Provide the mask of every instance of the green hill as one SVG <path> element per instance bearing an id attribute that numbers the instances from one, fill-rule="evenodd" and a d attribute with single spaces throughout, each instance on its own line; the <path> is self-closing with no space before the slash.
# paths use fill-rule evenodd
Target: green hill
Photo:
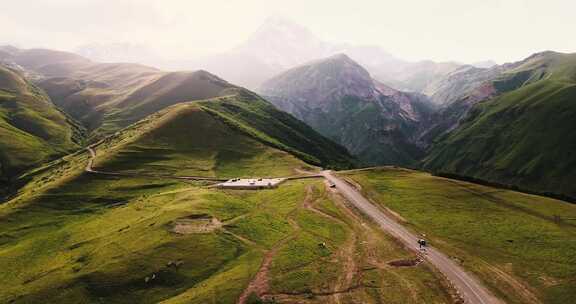
<path id="1" fill-rule="evenodd" d="M 507 303 L 555 303 L 560 304 L 572 302 L 576 294 L 576 265 L 575 261 L 576 243 L 576 205 L 554 199 L 439 177 L 422 172 L 396 168 L 384 167 L 370 170 L 361 170 L 342 173 L 361 185 L 363 192 L 377 204 L 389 209 L 405 225 L 417 233 L 423 233 L 430 242 L 479 278 Z"/>
<path id="2" fill-rule="evenodd" d="M 277 294 L 297 289 L 304 294 L 294 298 L 305 298 L 306 294 L 328 292 L 339 286 L 347 270 L 341 266 L 344 250 L 363 250 L 348 238 L 359 229 L 368 229 L 356 223 L 329 198 L 321 181 L 289 182 L 272 191 L 223 191 L 207 187 L 207 183 L 145 177 L 151 175 L 193 175 L 226 177 L 249 176 L 287 176 L 299 174 L 295 169 L 315 170 L 310 164 L 332 167 L 351 166 L 351 158 L 344 149 L 324 138 L 299 121 L 246 90 L 234 89 L 225 97 L 176 104 L 153 114 L 110 136 L 96 146 L 95 170 L 136 174 L 131 176 L 112 176 L 83 172 L 89 156 L 85 151 L 72 154 L 28 173 L 29 182 L 11 200 L 0 205 L 0 269 L 0 302 L 25 303 L 44 301 L 66 303 L 105 301 L 109 303 L 156 303 L 164 300 L 176 303 L 206 303 L 216 298 L 223 303 L 235 303 L 257 272 L 266 252 L 277 247 L 279 251 L 267 275 L 271 281 L 270 291 Z M 427 268 L 419 267 L 407 274 L 423 292 L 418 298 L 442 301 L 449 298 L 439 282 L 431 291 L 427 282 L 437 277 Z M 411 257 L 384 235 L 375 235 L 370 237 L 379 246 L 384 245 L 397 249 L 390 252 L 380 247 L 372 249 L 384 258 L 400 259 Z M 305 202 L 319 202 L 334 215 L 317 214 L 304 208 Z M 397 279 L 383 279 L 386 288 L 408 291 Z M 354 297 L 391 297 L 383 293 L 369 295 L 360 290 Z M 369 277 L 380 278 L 386 272 L 373 270 Z M 207 225 L 207 219 L 215 219 L 213 226 Z M 319 243 L 330 243 L 326 248 L 318 247 Z"/>
<path id="3" fill-rule="evenodd" d="M 281 112 L 255 94 L 227 82 L 205 71 L 187 72 L 166 72 L 137 64 L 113 63 L 96 63 L 74 54 L 43 49 L 24 50 L 11 48 L 3 60 L 23 68 L 25 72 L 37 85 L 45 90 L 55 104 L 86 127 L 89 141 L 93 142 L 119 131 L 151 115 L 158 117 L 158 112 L 179 104 L 222 97 L 227 98 L 203 103 L 202 113 L 208 113 L 222 124 L 241 131 L 253 141 L 235 149 L 234 144 L 242 145 L 239 140 L 228 143 L 224 149 L 230 153 L 229 157 L 235 157 L 234 150 L 240 150 L 237 155 L 255 153 L 256 147 L 273 147 L 292 157 L 295 161 L 299 158 L 310 164 L 335 168 L 349 168 L 353 161 L 346 150 L 331 142 L 288 114 Z M 199 126 L 196 121 L 178 124 L 173 122 L 171 131 L 164 131 L 165 142 L 180 142 L 190 140 L 175 137 L 190 135 L 190 131 L 200 127 L 206 135 L 212 132 L 207 126 Z M 186 150 L 177 152 L 180 156 L 193 158 L 191 151 L 197 147 L 178 145 L 172 147 L 172 151 Z M 158 157 L 162 150 L 144 152 L 144 154 L 156 154 L 149 157 Z M 193 144 L 206 146 L 210 140 Z M 28 149 L 32 151 L 48 151 L 48 149 Z M 171 115 L 183 109 L 175 108 Z M 143 132 L 132 128 L 133 132 Z"/>
<path id="4" fill-rule="evenodd" d="M 114 146 L 115 153 L 104 157 L 109 160 L 100 165 L 106 170 L 118 171 L 122 170 L 180 175 L 222 176 L 226 177 L 267 175 L 284 176 L 294 175 L 293 169 L 309 164 L 326 167 L 345 168 L 353 165 L 353 160 L 346 150 L 326 139 L 299 121 L 287 114 L 278 110 L 251 92 L 240 89 L 233 94 L 215 99 L 178 104 L 152 115 L 121 132 L 119 139 L 114 137 L 104 142 L 104 146 Z M 114 145 L 118 141 L 122 145 Z"/>
<path id="5" fill-rule="evenodd" d="M 278 297 L 282 303 L 324 303 L 344 297 L 348 301 L 360 303 L 400 302 L 407 298 L 414 303 L 445 303 L 452 300 L 444 279 L 424 264 L 408 267 L 391 267 L 389 261 L 413 261 L 415 256 L 343 204 L 322 181 L 311 179 L 285 182 L 278 189 L 261 191 L 228 191 L 210 187 L 206 183 L 140 176 L 114 176 L 83 172 L 89 153 L 77 152 L 30 173 L 31 181 L 13 199 L 0 206 L 0 270 L 0 302 L 31 303 L 41 301 L 63 303 L 159 303 L 236 303 L 245 292 L 249 303 L 258 303 L 260 296 Z M 297 156 L 308 161 L 337 165 L 347 163 L 348 155 L 297 120 L 247 91 L 241 90 L 228 96 L 174 105 L 152 115 L 109 137 L 96 147 L 95 169 L 104 171 L 175 175 L 232 176 L 281 176 L 297 174 L 294 169 L 313 169 Z M 266 280 L 265 291 L 248 289 L 259 271 Z"/>
<path id="6" fill-rule="evenodd" d="M 541 192 L 548 192 L 576 197 L 576 188 L 574 184 L 576 177 L 576 119 L 576 54 L 565 54 L 545 52 L 533 56 L 518 64 L 492 83 L 499 92 L 505 92 L 497 97 L 477 104 L 456 130 L 436 141 L 424 163 L 426 168 L 439 172 L 456 174 L 508 185 L 515 185 L 523 189 Z"/>
<path id="7" fill-rule="evenodd" d="M 24 171 L 44 162 L 66 154 L 80 147 L 83 140 L 82 129 L 74 122 L 55 107 L 44 93 L 24 79 L 19 73 L 4 67 L 0 66 L 0 188 L 7 186 L 8 182 Z"/>
<path id="8" fill-rule="evenodd" d="M 4 60 L 14 63 L 24 68 L 34 79 L 37 85 L 46 91 L 56 105 L 84 125 L 88 130 L 92 138 L 98 138 L 110 134 L 166 107 L 181 102 L 210 98 L 225 95 L 227 89 L 237 87 L 205 71 L 187 72 L 167 72 L 138 64 L 126 63 L 98 63 L 75 54 L 45 49 L 12 49 Z"/>

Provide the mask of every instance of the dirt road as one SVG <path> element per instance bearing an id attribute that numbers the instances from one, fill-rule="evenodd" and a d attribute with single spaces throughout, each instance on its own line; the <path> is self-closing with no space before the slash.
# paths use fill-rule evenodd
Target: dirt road
<path id="1" fill-rule="evenodd" d="M 466 303 L 477 304 L 501 304 L 503 302 L 497 298 L 474 277 L 463 270 L 461 267 L 448 257 L 434 248 L 428 247 L 425 255 L 426 259 L 449 279 L 465 301 Z M 398 223 L 375 206 L 353 187 L 341 179 L 333 175 L 331 171 L 323 171 L 322 174 L 325 178 L 335 184 L 337 188 L 343 196 L 349 200 L 353 205 L 372 219 L 385 231 L 398 239 L 402 242 L 411 250 L 419 251 L 417 241 L 419 237 L 408 230 Z"/>

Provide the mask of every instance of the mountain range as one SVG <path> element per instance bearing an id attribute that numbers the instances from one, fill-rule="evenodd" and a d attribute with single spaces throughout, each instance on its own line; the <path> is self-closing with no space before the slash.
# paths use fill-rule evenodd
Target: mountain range
<path id="1" fill-rule="evenodd" d="M 470 302 L 511 303 L 569 303 L 575 296 L 574 225 L 576 192 L 576 54 L 545 51 L 516 62 L 497 65 L 490 61 L 471 64 L 426 61 L 409 62 L 395 57 L 379 47 L 325 43 L 308 30 L 283 19 L 272 18 L 243 44 L 223 54 L 181 62 L 160 62 L 156 67 L 142 64 L 147 59 L 132 60 L 145 51 L 131 45 L 93 45 L 77 50 L 84 55 L 48 49 L 0 48 L 0 303 L 349 303 L 457 303 Z M 266 178 L 279 178 L 281 185 L 264 189 L 227 189 L 225 184 L 238 182 L 252 185 Z M 425 231 L 435 248 L 425 249 L 415 243 Z M 160 67 L 174 63 L 174 70 Z"/>
<path id="2" fill-rule="evenodd" d="M 0 48 L 0 61 L 25 81 L 41 89 L 56 108 L 72 122 L 66 128 L 86 128 L 86 140 L 94 141 L 118 131 L 158 111 L 183 102 L 246 94 L 259 98 L 240 86 L 247 86 L 254 89 L 280 109 L 293 115 L 319 133 L 344 147 L 364 165 L 391 164 L 426 168 L 433 171 L 462 175 L 539 191 L 574 195 L 570 186 L 543 183 L 525 175 L 528 169 L 508 165 L 517 154 L 498 151 L 472 159 L 453 143 L 456 138 L 468 148 L 478 146 L 471 142 L 471 127 L 484 120 L 485 108 L 507 96 L 555 77 L 570 70 L 571 61 L 556 58 L 571 55 L 548 52 L 539 53 L 519 62 L 496 65 L 488 61 L 469 65 L 452 62 L 408 62 L 397 58 L 377 46 L 359 46 L 325 42 L 307 29 L 283 18 L 271 18 L 243 43 L 226 53 L 196 60 L 191 66 L 205 66 L 223 78 L 202 70 L 191 72 L 169 72 L 135 63 L 100 63 L 72 53 L 41 49 L 20 49 L 7 46 Z M 534 155 L 525 159 L 536 168 L 546 167 L 548 157 Z M 508 122 L 521 129 L 518 134 L 538 134 L 516 120 Z M 505 167 L 494 167 L 491 163 L 501 162 L 507 158 Z M 470 168 L 461 164 L 464 160 L 477 163 Z M 570 77 L 564 77 L 563 84 L 571 84 Z M 566 131 L 553 129 L 562 137 Z M 559 151 L 569 149 L 558 143 Z M 335 159 L 350 159 L 343 154 Z M 519 107 L 520 101 L 515 101 L 513 107 Z M 95 56 L 87 47 L 86 54 Z"/>
<path id="3" fill-rule="evenodd" d="M 1 104 L 4 135 L 0 141 L 3 147 L 0 156 L 3 190 L 15 184 L 20 174 L 56 158 L 79 149 L 87 143 L 92 143 L 111 135 L 158 112 L 179 104 L 201 100 L 213 100 L 198 109 L 207 113 L 248 137 L 274 149 L 287 152 L 313 165 L 341 168 L 351 167 L 355 161 L 344 148 L 321 136 L 308 126 L 284 112 L 280 111 L 254 93 L 230 83 L 206 71 L 182 72 L 166 72 L 139 64 L 121 63 L 98 63 L 72 53 L 43 49 L 21 49 L 3 46 L 0 50 L 1 70 Z"/>
<path id="4" fill-rule="evenodd" d="M 428 60 L 412 62 L 401 59 L 391 54 L 381 47 L 374 45 L 360 45 L 326 41 L 307 28 L 283 17 L 270 17 L 243 42 L 223 52 L 202 56 L 192 56 L 188 58 L 161 58 L 152 51 L 144 47 L 128 43 L 99 44 L 85 45 L 76 49 L 76 53 L 95 61 L 106 62 L 135 62 L 144 63 L 164 70 L 207 70 L 235 84 L 255 91 L 264 82 L 274 76 L 289 69 L 310 61 L 343 53 L 347 55 L 370 71 L 375 79 L 397 89 L 417 92 L 423 90 L 430 83 L 461 65 L 455 62 L 436 62 Z M 484 67 L 495 65 L 490 61 L 472 64 Z"/>
<path id="5" fill-rule="evenodd" d="M 463 176 L 541 193 L 555 193 L 574 198 L 576 190 L 571 181 L 575 178 L 572 131 L 575 126 L 571 118 L 574 110 L 573 98 L 575 55 L 550 52 L 542 52 L 518 62 L 484 68 L 467 65 L 460 66 L 429 83 L 421 93 L 405 92 L 394 89 L 374 79 L 367 70 L 346 55 L 338 55 L 310 62 L 287 71 L 265 82 L 259 91 L 278 107 L 296 116 L 326 136 L 341 144 L 366 165 L 391 164 L 426 168 L 434 172 Z"/>
<path id="6" fill-rule="evenodd" d="M 560 193 L 570 197 L 576 197 L 576 189 L 573 182 L 576 178 L 576 137 L 573 131 L 576 126 L 576 58 L 576 54 L 567 54 L 552 52 L 542 52 L 516 63 L 507 65 L 491 80 L 480 85 L 440 113 L 440 120 L 445 120 L 451 111 L 461 118 L 457 127 L 434 140 L 429 154 L 424 160 L 424 167 L 432 170 L 456 174 L 542 192 Z"/>

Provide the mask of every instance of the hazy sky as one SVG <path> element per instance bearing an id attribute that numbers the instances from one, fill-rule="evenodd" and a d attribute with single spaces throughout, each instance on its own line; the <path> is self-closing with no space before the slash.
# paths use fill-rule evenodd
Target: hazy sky
<path id="1" fill-rule="evenodd" d="M 381 0 L 282 0 L 102 0 L 1 0 L 0 21 L 0 44 L 9 43 L 27 47 L 42 47 L 71 50 L 82 44 L 124 42 L 148 45 L 164 56 L 192 56 L 213 52 L 223 52 L 242 42 L 269 16 L 284 16 L 307 27 L 321 38 L 329 41 L 379 45 L 398 57 L 413 60 L 428 59 L 467 62 L 492 59 L 500 63 L 520 59 L 535 52 L 548 49 L 566 52 L 576 52 L 576 0 L 403 0 L 399 1 Z"/>

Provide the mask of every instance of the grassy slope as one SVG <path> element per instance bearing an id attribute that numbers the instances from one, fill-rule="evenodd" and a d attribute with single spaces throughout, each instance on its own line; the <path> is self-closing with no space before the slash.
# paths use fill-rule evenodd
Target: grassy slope
<path id="1" fill-rule="evenodd" d="M 551 192 L 576 197 L 576 189 L 573 182 L 576 178 L 576 135 L 573 131 L 576 126 L 574 119 L 576 115 L 576 54 L 546 54 L 540 57 L 533 58 L 510 72 L 494 83 L 498 91 L 511 91 L 496 98 L 479 104 L 472 109 L 470 114 L 456 130 L 435 144 L 425 162 L 425 167 L 433 170 L 469 176 L 499 183 L 516 185 L 521 188 L 543 192 Z"/>
<path id="2" fill-rule="evenodd" d="M 248 134 L 262 142 L 285 151 L 289 152 L 310 163 L 327 167 L 340 169 L 354 166 L 354 160 L 344 148 L 327 139 L 308 126 L 287 113 L 276 109 L 273 105 L 250 92 L 243 90 L 236 95 L 200 103 L 203 108 L 216 116 L 227 124 Z"/>
<path id="3" fill-rule="evenodd" d="M 155 117 L 122 132 L 121 138 L 104 144 L 97 148 L 98 158 L 95 164 L 96 169 L 106 171 L 175 175 L 232 177 L 239 176 L 287 176 L 295 174 L 292 169 L 306 167 L 305 163 L 288 153 L 271 148 L 229 127 L 196 105 L 192 104 L 182 104 L 161 113 Z M 106 151 L 107 147 L 111 147 L 111 151 Z M 102 147 L 106 150 L 101 152 Z"/>
<path id="4" fill-rule="evenodd" d="M 106 64 L 93 64 L 88 68 L 84 67 L 81 73 L 72 74 L 64 78 L 51 78 L 45 79 L 39 83 L 48 93 L 57 104 L 84 124 L 92 132 L 91 136 L 97 138 L 114 132 L 164 108 L 178 103 L 215 97 L 226 94 L 227 90 L 236 87 L 204 71 L 190 72 L 176 72 L 168 73 L 144 67 L 125 64 L 106 67 Z"/>
<path id="5" fill-rule="evenodd" d="M 87 159 L 86 154 L 76 154 L 35 173 L 35 185 L 22 190 L 19 197 L 0 207 L 0 298 L 0 302 L 27 303 L 42 301 L 65 303 L 96 302 L 117 303 L 155 303 L 161 301 L 172 303 L 233 303 L 257 271 L 264 253 L 279 240 L 296 235 L 273 259 L 270 278 L 273 294 L 301 290 L 306 294 L 295 297 L 311 303 L 325 303 L 325 296 L 310 297 L 305 295 L 332 289 L 332 279 L 344 277 L 339 260 L 346 256 L 339 252 L 340 245 L 350 242 L 352 231 L 365 229 L 327 195 L 321 183 L 312 181 L 288 183 L 274 191 L 221 191 L 204 188 L 201 184 L 191 184 L 158 179 L 118 178 L 82 173 L 81 169 Z M 367 303 L 376 303 L 380 300 L 400 299 L 393 296 L 401 294 L 412 303 L 442 303 L 448 299 L 434 274 L 422 265 L 415 268 L 385 268 L 367 270 L 358 279 L 365 280 L 365 284 L 379 284 L 382 289 L 360 288 L 345 296 Z M 169 231 L 170 221 L 194 214 L 210 214 L 224 223 L 224 227 L 209 233 L 177 235 Z M 372 240 L 377 246 L 371 250 L 368 245 L 357 246 L 358 255 L 376 256 L 383 263 L 390 259 L 409 257 L 397 244 L 384 236 L 364 230 L 357 241 Z M 313 187 L 311 198 L 329 217 L 303 208 L 306 187 Z M 169 266 L 170 261 L 181 263 L 180 267 Z M 318 247 L 320 242 L 327 242 L 327 248 Z"/>
<path id="6" fill-rule="evenodd" d="M 108 134 L 119 129 L 127 126 L 149 115 L 172 105 L 189 101 L 206 99 L 229 94 L 228 91 L 235 89 L 235 86 L 205 71 L 198 71 L 194 72 L 173 72 L 167 73 L 163 72 L 159 73 L 153 81 L 144 84 L 137 82 L 131 85 L 135 88 L 130 88 L 130 94 L 111 101 L 106 104 L 98 106 L 98 109 L 104 113 L 102 124 L 96 131 L 96 133 Z"/>
<path id="7" fill-rule="evenodd" d="M 18 74 L 8 69 L 0 67 L 0 181 L 4 178 L 12 178 L 26 170 L 40 163 L 62 155 L 78 148 L 82 141 L 82 136 L 80 128 L 66 116 L 62 113 L 50 102 L 49 98 Z"/>
<path id="8" fill-rule="evenodd" d="M 286 114 L 277 110 L 268 103 L 251 94 L 244 95 L 240 94 L 210 100 L 179 104 L 153 115 L 121 132 L 118 138 L 105 141 L 103 148 L 111 147 L 113 152 L 101 153 L 95 165 L 99 169 L 111 171 L 125 171 L 182 175 L 216 176 L 221 177 L 248 176 L 292 176 L 295 168 L 308 167 L 302 160 L 310 164 L 329 167 L 350 167 L 352 160 L 345 150 L 322 137 L 308 127 Z"/>
<path id="9" fill-rule="evenodd" d="M 133 64 L 104 64 L 73 60 L 60 54 L 48 54 L 51 52 L 44 49 L 44 56 L 55 57 L 53 66 L 63 65 L 62 71 L 57 69 L 46 72 L 44 66 L 35 61 L 29 62 L 40 54 L 17 57 L 16 61 L 48 76 L 39 83 L 60 107 L 83 123 L 91 132 L 91 138 L 95 139 L 114 132 L 167 107 L 180 103 L 226 96 L 235 96 L 233 101 L 243 102 L 209 103 L 205 108 L 231 124 L 237 126 L 276 147 L 290 152 L 313 163 L 329 165 L 338 168 L 350 166 L 351 158 L 344 149 L 327 140 L 299 121 L 287 114 L 279 111 L 255 94 L 235 86 L 205 71 L 187 72 L 164 72 L 147 67 Z M 77 63 L 79 69 L 71 70 L 66 68 Z"/>
<path id="10" fill-rule="evenodd" d="M 574 298 L 576 289 L 574 278 L 576 274 L 576 206 L 556 200 L 431 176 L 425 173 L 400 169 L 385 168 L 369 171 L 359 171 L 347 175 L 362 185 L 364 191 L 371 197 L 399 214 L 411 228 L 421 233 L 426 233 L 433 245 L 440 248 L 463 263 L 464 267 L 473 271 L 501 296 L 511 303 L 530 303 L 528 299 L 522 297 L 517 285 L 511 285 L 509 277 L 525 284 L 527 289 L 545 303 L 568 303 Z M 563 220 L 555 221 L 555 215 L 560 216 Z"/>
<path id="11" fill-rule="evenodd" d="M 0 269 L 0 302 L 26 303 L 44 301 L 63 303 L 95 302 L 120 303 L 155 303 L 161 301 L 169 303 L 234 303 L 258 269 L 265 252 L 287 237 L 292 237 L 273 259 L 269 274 L 270 292 L 281 294 L 297 290 L 303 294 L 288 296 L 287 303 L 297 299 L 311 303 L 326 303 L 326 296 L 315 295 L 361 282 L 363 287 L 356 288 L 342 297 L 365 303 L 378 303 L 383 300 L 417 303 L 442 303 L 449 300 L 441 280 L 424 265 L 412 268 L 392 268 L 384 264 L 389 260 L 413 257 L 370 225 L 362 226 L 326 193 L 322 184 L 314 181 L 290 182 L 273 191 L 222 191 L 206 188 L 201 184 L 159 179 L 121 178 L 83 173 L 88 156 L 85 152 L 71 155 L 29 173 L 32 183 L 22 188 L 17 197 L 0 206 Z M 236 129 L 250 127 L 245 120 L 237 119 L 227 123 L 247 124 L 229 128 L 216 117 L 217 112 L 206 113 L 204 108 L 214 101 L 178 105 L 154 115 L 111 137 L 98 147 L 99 163 L 105 168 L 121 169 L 113 165 L 115 157 L 125 157 L 119 151 L 140 147 L 188 152 L 179 154 L 161 153 L 166 158 L 159 162 L 132 162 L 131 170 L 189 170 L 183 166 L 201 167 L 214 160 L 210 153 L 218 154 L 232 147 L 252 150 L 256 155 L 255 159 L 234 157 L 215 165 L 213 173 L 277 174 L 303 162 L 288 154 L 263 145 L 264 139 L 255 140 Z M 210 214 L 224 223 L 223 228 L 204 234 L 177 235 L 169 231 L 170 221 L 195 214 Z M 349 256 L 357 257 L 355 269 L 365 269 L 355 274 L 352 282 L 341 283 L 348 269 L 340 263 Z M 305 201 L 312 201 L 329 216 L 319 214 L 303 207 Z M 168 266 L 170 262 L 182 263 L 180 267 Z M 308 187 L 314 188 L 309 197 L 305 195 Z M 341 252 L 345 247 L 355 253 Z M 326 248 L 318 247 L 323 242 L 328 243 Z M 226 99 L 219 102 L 235 102 Z"/>

